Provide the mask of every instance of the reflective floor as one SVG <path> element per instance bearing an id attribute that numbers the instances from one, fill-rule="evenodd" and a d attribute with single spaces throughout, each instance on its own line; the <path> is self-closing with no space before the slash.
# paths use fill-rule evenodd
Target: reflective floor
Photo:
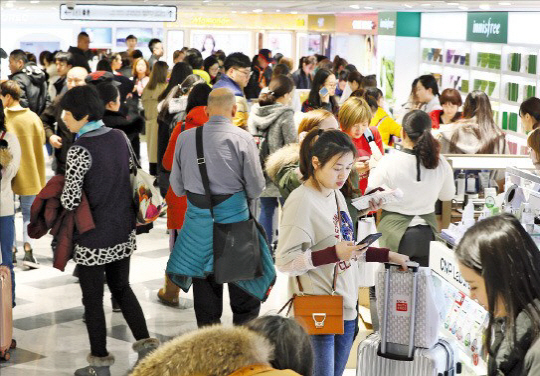
<path id="1" fill-rule="evenodd" d="M 83 311 L 80 287 L 72 273 L 75 263 L 69 262 L 64 273 L 52 268 L 51 237 L 47 236 L 35 241 L 33 246 L 35 255 L 41 265 L 40 269 L 29 270 L 22 266 L 22 242 L 18 243 L 19 266 L 15 270 L 17 305 L 13 310 L 14 322 L 14 337 L 18 343 L 18 348 L 11 351 L 11 358 L 9 362 L 0 361 L 0 376 L 51 376 L 72 375 L 75 369 L 87 365 L 86 358 L 89 351 L 89 343 L 86 327 L 82 320 Z M 156 292 L 163 285 L 163 277 L 169 252 L 165 218 L 159 218 L 151 232 L 137 237 L 138 250 L 132 257 L 130 279 L 132 287 L 142 306 L 151 335 L 165 341 L 179 334 L 196 329 L 196 325 L 191 292 L 187 294 L 181 293 L 181 309 L 162 306 L 157 300 Z M 115 356 L 116 362 L 111 369 L 112 375 L 126 375 L 135 362 L 137 356 L 131 349 L 133 338 L 121 314 L 112 312 L 110 294 L 106 289 L 104 302 L 108 331 L 107 344 L 109 352 Z M 279 274 L 277 283 L 268 301 L 262 305 L 261 313 L 275 313 L 286 301 L 286 278 Z M 224 308 L 223 322 L 229 325 L 233 319 L 229 306 L 227 289 L 224 289 Z M 346 375 L 354 375 L 356 349 L 352 348 L 351 358 Z M 19 212 L 16 216 L 17 240 L 22 240 L 22 217 Z M 367 332 L 362 331 L 360 338 L 364 338 Z M 48 176 L 52 175 L 48 166 Z"/>

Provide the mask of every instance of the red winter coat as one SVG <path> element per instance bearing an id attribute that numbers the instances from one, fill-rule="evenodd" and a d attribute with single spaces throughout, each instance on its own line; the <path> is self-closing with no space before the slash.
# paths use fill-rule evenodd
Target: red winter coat
<path id="1" fill-rule="evenodd" d="M 50 229 L 50 234 L 56 237 L 57 241 L 57 245 L 54 254 L 53 266 L 63 272 L 68 260 L 72 258 L 73 246 L 73 241 L 75 234 L 82 234 L 95 228 L 90 206 L 84 191 L 83 193 L 80 205 L 73 211 L 69 211 L 63 208 L 61 204 L 60 199 L 64 185 L 64 175 L 56 175 L 48 181 L 46 185 L 38 194 L 31 207 L 31 213 L 30 222 L 28 226 L 28 233 L 31 238 L 38 239 L 45 235 Z"/>
<path id="2" fill-rule="evenodd" d="M 167 204 L 167 225 L 168 229 L 181 229 L 183 225 L 185 213 L 187 209 L 187 196 L 177 197 L 169 185 L 167 193 L 165 197 Z M 166 170 L 171 171 L 175 152 L 175 148 L 178 137 L 182 130 L 182 122 L 179 122 L 174 129 L 172 133 L 165 153 L 162 161 L 162 165 Z M 206 108 L 205 106 L 199 106 L 192 109 L 187 115 L 185 121 L 184 130 L 186 130 L 204 125 L 209 119 L 205 112 Z"/>

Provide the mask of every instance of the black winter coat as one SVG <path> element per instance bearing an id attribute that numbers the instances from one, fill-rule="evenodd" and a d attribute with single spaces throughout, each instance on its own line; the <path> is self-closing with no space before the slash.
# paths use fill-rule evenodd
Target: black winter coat
<path id="1" fill-rule="evenodd" d="M 105 125 L 110 128 L 122 130 L 128 137 L 135 152 L 137 155 L 140 148 L 139 132 L 141 132 L 144 126 L 145 122 L 143 118 L 139 116 L 135 116 L 130 119 L 126 118 L 121 112 L 117 112 L 106 110 L 102 119 Z"/>
<path id="2" fill-rule="evenodd" d="M 75 136 L 66 126 L 61 117 L 62 110 L 60 103 L 64 94 L 57 95 L 51 104 L 47 106 L 40 116 L 42 122 L 45 130 L 47 143 L 52 135 L 58 135 L 62 140 L 62 146 L 58 149 L 54 149 L 56 160 L 55 174 L 64 174 L 67 154 L 68 150 L 75 140 Z"/>
<path id="3" fill-rule="evenodd" d="M 48 91 L 46 73 L 33 62 L 28 62 L 22 70 L 11 75 L 8 78 L 18 83 L 22 91 L 20 101 L 21 106 L 29 109 L 39 115 L 42 113 L 46 106 L 49 99 L 48 95 Z"/>
<path id="4" fill-rule="evenodd" d="M 88 54 L 84 51 L 77 47 L 71 46 L 68 51 L 72 54 L 73 62 L 73 67 L 77 67 L 77 66 L 85 68 L 90 74 L 91 70 L 88 62 L 89 58 Z"/>

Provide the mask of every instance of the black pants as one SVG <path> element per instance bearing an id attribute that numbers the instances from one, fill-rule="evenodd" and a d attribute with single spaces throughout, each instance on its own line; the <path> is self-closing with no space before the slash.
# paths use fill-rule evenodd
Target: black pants
<path id="1" fill-rule="evenodd" d="M 221 319 L 223 308 L 223 284 L 217 284 L 213 275 L 209 275 L 206 279 L 193 278 L 194 306 L 198 327 L 221 323 Z M 260 307 L 260 301 L 245 292 L 234 284 L 228 284 L 231 308 L 233 313 L 233 323 L 236 325 L 241 325 L 255 318 L 259 315 Z"/>
<path id="2" fill-rule="evenodd" d="M 79 265 L 79 280 L 83 297 L 83 303 L 85 308 L 86 324 L 90 341 L 92 355 L 99 357 L 103 357 L 109 355 L 106 346 L 106 324 L 103 306 L 104 282 L 104 276 L 106 276 L 106 280 L 113 297 L 118 303 L 122 311 L 122 313 L 135 339 L 138 340 L 149 338 L 149 334 L 141 306 L 138 301 L 129 284 L 130 256 L 121 260 L 104 265 L 96 266 L 87 266 Z"/>

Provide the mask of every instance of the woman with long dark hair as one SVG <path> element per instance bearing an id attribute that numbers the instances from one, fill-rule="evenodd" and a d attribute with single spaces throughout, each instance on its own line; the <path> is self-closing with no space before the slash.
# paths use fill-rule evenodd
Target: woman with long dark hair
<path id="1" fill-rule="evenodd" d="M 161 93 L 167 88 L 167 80 L 168 66 L 166 62 L 156 61 L 152 70 L 149 81 L 142 94 L 141 101 L 143 105 L 146 124 L 147 150 L 150 167 L 149 168 L 150 174 L 157 176 L 157 139 L 158 127 L 157 120 L 159 111 L 157 107 Z"/>
<path id="2" fill-rule="evenodd" d="M 364 98 L 370 107 L 373 113 L 373 116 L 370 122 L 370 127 L 376 127 L 381 135 L 382 141 L 385 146 L 393 146 L 394 142 L 394 139 L 399 139 L 401 134 L 402 127 L 384 110 L 384 97 L 382 91 L 375 87 L 369 87 L 365 89 Z"/>
<path id="3" fill-rule="evenodd" d="M 192 87 L 197 83 L 204 82 L 202 78 L 195 74 L 190 74 L 180 83 L 174 86 L 162 102 L 158 103 L 158 119 L 157 154 L 158 162 L 162 160 L 168 145 L 170 137 L 177 123 L 184 121 L 187 113 L 186 110 L 188 95 Z M 158 173 L 158 181 L 161 193 L 164 197 L 169 187 L 169 170 L 163 170 L 162 165 L 158 163 L 157 171 Z M 174 80 L 177 81 L 177 76 Z"/>
<path id="4" fill-rule="evenodd" d="M 176 143 L 179 136 L 182 131 L 204 125 L 209 119 L 206 113 L 206 107 L 211 89 L 198 75 L 191 75 L 185 80 L 187 81 L 191 76 L 195 76 L 198 80 L 196 84 L 190 87 L 189 94 L 187 97 L 187 105 L 185 109 L 186 115 L 184 120 L 178 122 L 173 131 L 170 137 L 166 150 L 162 159 L 162 166 L 163 170 L 169 172 L 172 168 Z M 187 201 L 186 196 L 177 197 L 169 185 L 165 197 L 167 204 L 167 227 L 169 231 L 169 242 L 171 253 L 179 232 L 183 225 L 185 213 L 187 209 Z M 170 306 L 179 306 L 179 287 L 172 283 L 166 275 L 164 287 L 159 290 L 157 294 L 159 300 L 162 304 Z"/>
<path id="5" fill-rule="evenodd" d="M 204 59 L 204 71 L 206 71 L 210 77 L 210 84 L 213 85 L 219 80 L 221 75 L 220 72 L 220 68 L 218 59 L 214 56 L 212 55 Z"/>
<path id="6" fill-rule="evenodd" d="M 381 262 L 392 261 L 404 265 L 408 257 L 391 252 L 386 249 L 372 248 L 365 249 L 365 245 L 355 245 L 352 221 L 347 209 L 346 201 L 340 190 L 348 181 L 348 177 L 353 167 L 356 154 L 356 148 L 348 135 L 338 130 L 321 131 L 315 128 L 307 135 L 302 143 L 300 153 L 300 168 L 304 182 L 290 194 L 284 205 L 280 227 L 280 237 L 276 254 L 276 266 L 282 272 L 290 276 L 289 285 L 296 294 L 301 293 L 296 278 L 297 275 L 307 295 L 329 295 L 334 293 L 332 288 L 335 268 L 339 269 L 335 294 L 343 296 L 344 312 L 344 335 L 311 335 L 315 359 L 314 376 L 339 376 L 343 374 L 353 341 L 357 317 L 358 286 L 357 281 L 358 266 L 355 258 L 365 252 L 367 262 Z"/>
<path id="7" fill-rule="evenodd" d="M 455 191 L 452 169 L 446 160 L 439 152 L 440 146 L 431 133 L 431 120 L 428 114 L 420 110 L 413 110 L 404 117 L 402 133 L 402 140 L 403 150 L 392 153 L 383 158 L 369 176 L 368 187 L 375 188 L 385 185 L 392 189 L 399 188 L 403 193 L 403 198 L 397 202 L 384 205 L 378 229 L 383 235 L 379 241 L 381 245 L 397 252 L 410 256 L 411 260 L 418 262 L 423 266 L 428 266 L 429 260 L 429 242 L 434 239 L 434 235 L 438 230 L 435 212 L 435 204 L 437 200 L 447 201 L 453 198 Z"/>
<path id="8" fill-rule="evenodd" d="M 293 73 L 293 78 L 295 85 L 297 89 L 311 89 L 311 87 L 313 76 L 313 72 L 315 68 L 317 61 L 314 56 L 303 56 L 299 61 L 298 67 L 299 66 L 298 70 Z"/>
<path id="9" fill-rule="evenodd" d="M 540 253 L 536 244 L 518 220 L 510 214 L 503 214 L 479 221 L 465 233 L 455 252 L 463 278 L 470 286 L 470 297 L 478 301 L 489 313 L 489 322 L 485 335 L 485 345 L 488 356 L 488 376 L 504 375 L 509 376 L 535 376 L 540 374 L 540 343 L 538 339 L 540 335 Z"/>
<path id="10" fill-rule="evenodd" d="M 520 106 L 519 114 L 521 119 L 522 127 L 525 132 L 529 132 L 527 140 L 527 144 L 530 150 L 530 156 L 538 172 L 540 169 L 540 131 L 538 130 L 540 126 L 540 99 L 536 97 L 531 97 L 523 102 Z"/>
<path id="11" fill-rule="evenodd" d="M 339 108 L 335 94 L 337 86 L 337 81 L 335 76 L 329 69 L 319 69 L 315 75 L 308 98 L 302 105 L 302 112 L 308 112 L 314 109 L 323 108 L 337 115 Z"/>
<path id="12" fill-rule="evenodd" d="M 505 154 L 507 149 L 504 132 L 495 123 L 493 113 L 489 98 L 485 93 L 479 90 L 476 90 L 468 94 L 463 109 L 463 119 L 457 121 L 442 128 L 438 136 L 441 143 L 441 153 L 446 154 Z"/>

